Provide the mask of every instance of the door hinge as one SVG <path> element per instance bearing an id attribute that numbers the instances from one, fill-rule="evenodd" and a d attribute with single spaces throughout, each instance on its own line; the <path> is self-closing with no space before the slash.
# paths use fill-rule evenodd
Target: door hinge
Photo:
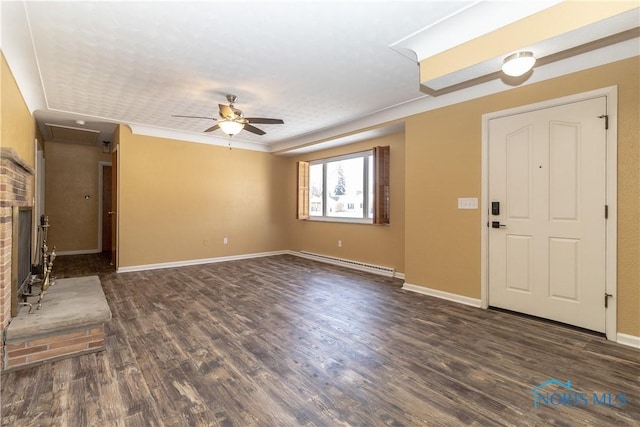
<path id="1" fill-rule="evenodd" d="M 598 118 L 604 118 L 605 120 L 605 129 L 609 129 L 609 116 L 605 114 L 603 115 L 598 116 Z"/>
<path id="2" fill-rule="evenodd" d="M 605 308 L 608 308 L 608 299 L 614 295 L 610 294 L 609 294 L 605 292 L 604 297 L 604 304 Z"/>
<path id="3" fill-rule="evenodd" d="M 608 219 L 609 211 L 608 205 L 605 205 L 604 213 L 605 219 Z"/>

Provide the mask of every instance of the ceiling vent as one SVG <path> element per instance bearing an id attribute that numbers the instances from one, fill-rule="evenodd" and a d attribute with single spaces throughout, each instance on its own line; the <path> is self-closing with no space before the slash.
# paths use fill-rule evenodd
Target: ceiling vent
<path id="1" fill-rule="evenodd" d="M 46 126 L 50 133 L 52 142 L 63 142 L 72 143 L 90 146 L 94 146 L 97 144 L 100 133 L 100 131 L 87 129 L 77 128 L 46 123 Z"/>

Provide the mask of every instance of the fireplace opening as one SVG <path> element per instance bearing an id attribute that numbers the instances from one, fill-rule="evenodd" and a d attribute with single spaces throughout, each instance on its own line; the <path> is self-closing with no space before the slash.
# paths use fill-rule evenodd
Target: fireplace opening
<path id="1" fill-rule="evenodd" d="M 31 279 L 32 265 L 33 220 L 33 207 L 17 207 L 13 207 L 12 230 L 12 265 L 18 268 L 12 268 L 11 307 L 11 313 L 12 317 L 17 316 L 18 310 L 18 303 L 23 293 L 27 293 L 27 289 Z"/>

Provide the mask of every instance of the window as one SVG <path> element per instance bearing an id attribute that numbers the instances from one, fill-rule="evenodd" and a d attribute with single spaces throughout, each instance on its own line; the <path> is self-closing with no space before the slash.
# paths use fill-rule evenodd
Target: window
<path id="1" fill-rule="evenodd" d="M 371 150 L 331 158 L 315 160 L 308 162 L 298 162 L 298 219 L 306 219 L 383 224 L 389 224 L 389 147 L 376 147 Z"/>

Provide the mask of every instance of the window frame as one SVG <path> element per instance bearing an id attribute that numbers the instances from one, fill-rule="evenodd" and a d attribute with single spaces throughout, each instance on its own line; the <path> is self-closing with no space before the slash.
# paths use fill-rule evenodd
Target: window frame
<path id="1" fill-rule="evenodd" d="M 389 213 L 390 209 L 389 188 L 389 160 L 390 146 L 369 148 L 368 149 L 336 156 L 298 162 L 298 210 L 297 219 L 322 222 L 352 223 L 382 225 L 390 224 Z M 362 217 L 357 218 L 334 216 L 328 216 L 326 211 L 327 207 L 327 164 L 333 162 L 363 157 L 363 188 Z M 323 185 L 322 216 L 311 215 L 310 207 L 311 203 L 310 186 L 310 166 L 322 164 Z M 371 218 L 369 214 L 369 187 L 372 187 L 373 201 L 373 210 Z M 369 183 L 370 162 L 373 169 L 371 173 L 373 182 Z"/>

